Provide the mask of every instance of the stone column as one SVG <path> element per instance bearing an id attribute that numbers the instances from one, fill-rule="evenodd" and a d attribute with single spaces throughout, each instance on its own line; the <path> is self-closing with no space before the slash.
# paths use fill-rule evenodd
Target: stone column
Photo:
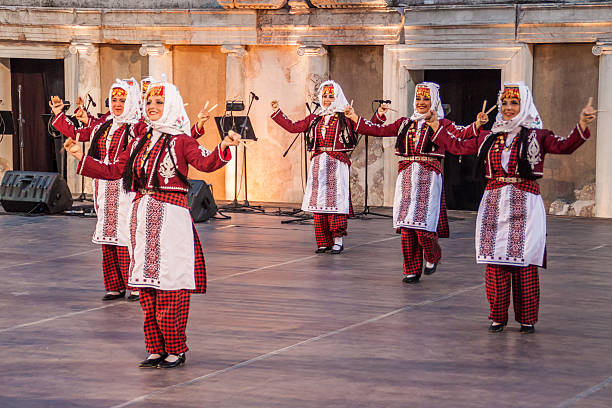
<path id="1" fill-rule="evenodd" d="M 89 112 L 94 116 L 100 111 L 106 97 L 101 96 L 99 53 L 98 47 L 88 42 L 80 42 L 74 41 L 68 48 L 68 53 L 64 60 L 65 80 L 65 98 L 72 103 L 72 110 L 78 96 L 85 98 L 88 93 L 96 103 L 97 107 L 89 106 Z M 82 191 L 88 194 L 92 193 L 91 179 L 82 177 L 76 174 L 77 161 L 69 155 L 67 161 L 67 170 L 68 184 L 73 194 L 80 194 Z M 89 149 L 89 143 L 85 143 L 85 149 Z"/>
<path id="2" fill-rule="evenodd" d="M 612 88 L 610 84 L 612 84 L 612 42 L 607 43 L 599 44 L 593 47 L 593 54 L 599 57 L 599 77 L 598 100 L 595 106 L 599 111 L 597 118 L 596 159 L 596 217 L 612 217 L 612 160 L 609 159 L 612 157 Z"/>
<path id="3" fill-rule="evenodd" d="M 164 74 L 167 81 L 173 83 L 173 53 L 170 49 L 160 42 L 157 43 L 146 43 L 141 46 L 139 50 L 140 55 L 149 57 L 149 75 L 158 80 L 162 80 Z"/>
<path id="4" fill-rule="evenodd" d="M 317 91 L 320 84 L 329 78 L 329 59 L 326 47 L 320 44 L 304 43 L 298 47 L 297 52 L 298 55 L 305 58 L 307 77 L 305 81 L 305 90 L 309 101 L 317 100 Z"/>
<path id="5" fill-rule="evenodd" d="M 245 75 L 244 58 L 247 53 L 245 48 L 240 45 L 221 45 L 221 52 L 226 54 L 226 101 L 233 101 L 237 100 L 245 102 L 245 109 L 248 102 L 245 97 Z M 244 189 L 240 186 L 245 184 L 243 179 L 241 182 L 241 175 L 243 152 L 244 147 L 237 147 L 232 149 L 232 159 L 225 167 L 225 172 L 226 200 L 233 200 L 235 193 L 235 177 L 236 165 L 238 169 L 238 190 L 239 190 L 238 198 L 244 197 Z M 240 114 L 244 115 L 246 112 L 233 112 L 239 116 Z"/>

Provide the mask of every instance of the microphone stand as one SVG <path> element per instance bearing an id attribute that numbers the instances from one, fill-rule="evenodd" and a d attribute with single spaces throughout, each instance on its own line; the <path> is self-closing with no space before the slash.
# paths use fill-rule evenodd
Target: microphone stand
<path id="1" fill-rule="evenodd" d="M 84 191 L 84 186 L 85 178 L 83 174 L 81 174 L 81 192 L 78 198 L 77 197 L 77 201 L 84 201 L 87 199 L 86 195 Z M 88 97 L 87 106 L 85 107 L 85 111 L 87 112 L 90 106 L 93 101 L 90 95 L 88 93 Z M 81 142 L 82 147 L 82 151 L 85 152 L 85 142 Z M 95 107 L 95 102 L 94 105 Z"/>
<path id="2" fill-rule="evenodd" d="M 355 215 L 363 219 L 368 219 L 368 215 L 378 216 L 381 217 L 392 218 L 392 215 L 383 214 L 370 211 L 370 208 L 368 204 L 368 189 L 369 191 L 368 184 L 368 154 L 369 136 L 365 134 L 365 175 L 364 198 L 364 208 L 362 212 Z M 379 108 L 381 104 L 379 101 Z"/>
<path id="3" fill-rule="evenodd" d="M 17 90 L 18 92 L 18 115 L 19 137 L 20 164 L 20 170 L 25 172 L 24 157 L 24 153 L 25 147 L 23 131 L 23 121 L 24 123 L 22 108 L 22 86 L 20 83 Z"/>
<path id="4" fill-rule="evenodd" d="M 239 204 L 237 198 L 238 193 L 237 192 L 238 185 L 237 184 L 238 160 L 238 146 L 236 146 L 235 155 L 235 170 L 234 199 L 231 204 L 223 208 L 223 210 L 231 212 L 232 211 L 247 211 L 249 210 L 263 213 L 266 211 L 260 206 L 251 206 L 248 200 L 247 191 L 248 191 L 247 174 L 247 158 L 246 147 L 243 146 L 243 165 L 244 173 L 245 195 L 245 199 L 243 204 Z M 239 133 L 242 139 L 245 131 L 249 113 L 256 96 L 251 91 L 249 104 L 246 115 L 243 122 Z"/>
<path id="5" fill-rule="evenodd" d="M 300 208 L 292 211 L 288 213 L 281 213 L 280 208 L 277 215 L 282 216 L 291 216 L 296 218 L 281 221 L 281 224 L 286 224 L 295 222 L 302 223 L 309 220 L 315 218 L 310 214 L 305 212 Z M 286 156 L 296 141 L 300 136 L 303 136 L 303 151 L 304 169 L 304 173 L 308 178 L 308 150 L 306 140 L 306 132 L 301 132 L 296 135 L 292 142 L 284 153 L 282 157 L 286 157 Z M 311 110 L 310 105 L 306 102 L 306 106 L 310 114 L 315 113 L 320 106 L 316 102 L 314 111 Z"/>

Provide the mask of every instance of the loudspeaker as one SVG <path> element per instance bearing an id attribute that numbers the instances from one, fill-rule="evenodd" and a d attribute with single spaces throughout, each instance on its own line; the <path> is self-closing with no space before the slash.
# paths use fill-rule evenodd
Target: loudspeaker
<path id="1" fill-rule="evenodd" d="M 217 212 L 217 206 L 215 202 L 209 185 L 205 181 L 199 180 L 189 180 L 190 186 L 189 190 L 187 194 L 188 204 L 190 208 L 190 212 L 194 222 L 203 222 L 214 216 Z"/>
<path id="2" fill-rule="evenodd" d="M 5 211 L 10 212 L 45 213 L 58 213 L 72 207 L 72 196 L 65 180 L 56 173 L 25 171 L 7 171 L 4 176 L 0 185 L 0 201 Z"/>

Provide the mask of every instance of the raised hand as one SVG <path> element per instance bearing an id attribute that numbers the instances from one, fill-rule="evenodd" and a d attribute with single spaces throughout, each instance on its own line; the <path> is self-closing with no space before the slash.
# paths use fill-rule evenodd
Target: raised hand
<path id="1" fill-rule="evenodd" d="M 78 160 L 81 161 L 83 157 L 83 153 L 80 146 L 78 142 L 77 142 L 71 138 L 67 138 L 64 144 L 64 147 L 68 153 L 69 153 Z"/>
<path id="2" fill-rule="evenodd" d="M 272 109 L 274 110 L 272 111 L 275 111 L 279 109 L 279 104 L 278 100 L 272 100 L 270 104 Z"/>
<path id="3" fill-rule="evenodd" d="M 78 120 L 85 125 L 87 125 L 89 121 L 89 117 L 88 117 L 87 113 L 83 107 L 83 99 L 80 97 L 78 97 L 76 102 L 76 106 L 77 105 L 75 109 L 74 114 L 77 119 Z"/>
<path id="4" fill-rule="evenodd" d="M 204 126 L 205 122 L 209 120 L 211 116 L 209 111 L 206 109 L 208 105 L 208 101 L 207 100 L 206 104 L 197 115 L 197 124 L 198 130 L 202 130 Z"/>
<path id="5" fill-rule="evenodd" d="M 477 129 L 488 122 L 489 121 L 488 114 L 494 110 L 494 109 L 498 106 L 494 104 L 489 110 L 485 112 L 487 102 L 488 101 L 484 100 L 481 112 L 477 113 L 477 118 L 475 122 L 475 125 Z"/>
<path id="6" fill-rule="evenodd" d="M 424 119 L 428 126 L 430 126 L 434 131 L 434 132 L 438 130 L 439 126 L 439 122 L 437 114 L 434 110 L 430 110 L 428 114 L 426 115 Z"/>
<path id="7" fill-rule="evenodd" d="M 590 97 L 586 105 L 582 110 L 580 115 L 579 124 L 583 132 L 588 126 L 596 117 L 597 110 L 594 109 L 592 105 L 593 97 Z"/>
<path id="8" fill-rule="evenodd" d="M 62 111 L 65 106 L 65 105 L 62 100 L 62 99 L 57 96 L 52 96 L 50 102 L 49 100 L 49 105 L 53 114 L 57 115 L 62 112 Z"/>
<path id="9" fill-rule="evenodd" d="M 388 104 L 384 103 L 382 103 L 378 108 L 377 112 L 380 117 L 384 116 L 390 108 L 389 108 Z"/>
<path id="10" fill-rule="evenodd" d="M 352 105 L 347 105 L 344 110 L 345 116 L 350 119 L 354 122 L 357 122 L 358 120 L 358 115 L 356 114 Z"/>
<path id="11" fill-rule="evenodd" d="M 223 150 L 228 147 L 231 146 L 236 146 L 241 143 L 242 142 L 240 134 L 232 130 L 230 130 L 227 136 L 222 140 L 220 148 Z"/>

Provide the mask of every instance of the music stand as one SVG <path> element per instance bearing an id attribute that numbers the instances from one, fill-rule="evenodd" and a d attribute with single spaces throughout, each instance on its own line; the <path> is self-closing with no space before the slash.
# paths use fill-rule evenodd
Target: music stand
<path id="1" fill-rule="evenodd" d="M 364 199 L 364 207 L 363 211 L 355 215 L 356 217 L 358 216 L 364 219 L 368 219 L 367 216 L 370 215 L 384 217 L 388 218 L 392 218 L 392 215 L 383 214 L 370 211 L 370 208 L 368 204 L 368 156 L 369 136 L 365 135 L 365 176 Z"/>
<path id="2" fill-rule="evenodd" d="M 247 110 L 247 116 L 239 116 L 227 115 L 219 117 L 214 117 L 220 137 L 223 139 L 228 133 L 231 130 L 240 134 L 242 139 L 257 141 Z M 236 146 L 235 153 L 234 196 L 233 202 L 221 208 L 226 211 L 250 211 L 265 212 L 261 206 L 251 206 L 248 200 L 247 156 L 246 147 L 243 146 L 243 165 L 244 173 L 245 199 L 242 205 L 237 201 L 238 191 L 238 146 Z M 250 100 L 252 105 L 253 99 Z"/>

